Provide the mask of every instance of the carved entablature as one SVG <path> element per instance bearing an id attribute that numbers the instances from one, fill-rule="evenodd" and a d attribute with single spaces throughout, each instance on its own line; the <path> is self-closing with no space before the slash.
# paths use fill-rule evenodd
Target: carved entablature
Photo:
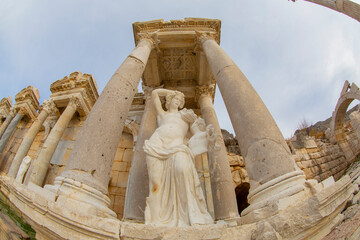
<path id="1" fill-rule="evenodd" d="M 40 97 L 38 89 L 32 86 L 27 86 L 29 87 L 25 88 L 18 93 L 15 97 L 15 101 L 14 108 L 18 111 L 23 115 L 27 115 L 30 119 L 35 120 L 37 116 L 38 115 L 37 110 L 39 110 L 39 99 Z"/>
<path id="2" fill-rule="evenodd" d="M 52 93 L 50 97 L 54 102 L 58 108 L 62 107 L 66 107 L 71 98 L 75 97 L 79 100 L 79 104 L 78 111 L 81 116 L 86 116 L 90 111 L 95 102 L 99 96 L 95 79 L 91 74 L 82 74 L 80 71 L 71 73 L 68 77 L 66 75 L 63 79 L 58 80 L 51 84 L 50 89 Z"/>
<path id="3" fill-rule="evenodd" d="M 12 106 L 12 100 L 10 96 L 6 97 L 8 98 L 3 98 L 0 102 L 0 120 L 5 119 L 8 115 L 10 111 L 10 109 Z"/>
<path id="4" fill-rule="evenodd" d="M 143 85 L 151 87 L 157 87 L 162 85 L 166 88 L 182 91 L 185 95 L 187 107 L 197 106 L 194 88 L 199 85 L 210 85 L 216 83 L 207 61 L 206 57 L 199 44 L 201 38 L 213 38 L 219 45 L 220 41 L 220 35 L 221 21 L 216 19 L 192 18 L 186 18 L 183 20 L 172 20 L 169 22 L 162 20 L 158 20 L 143 22 L 137 22 L 133 24 L 135 42 L 136 46 L 140 40 L 145 37 L 153 40 L 155 47 L 151 52 L 143 76 Z"/>
<path id="5" fill-rule="evenodd" d="M 152 33 L 157 32 L 159 39 L 159 44 L 166 44 L 162 41 L 164 35 L 175 35 L 180 32 L 184 32 L 188 34 L 192 33 L 195 41 L 196 34 L 195 31 L 214 34 L 214 39 L 220 44 L 220 37 L 221 21 L 216 19 L 196 18 L 186 18 L 183 20 L 171 20 L 168 22 L 162 19 L 150 21 L 142 22 L 137 22 L 133 23 L 133 29 L 135 41 L 136 45 L 139 40 L 138 34 L 143 35 L 141 34 L 148 33 L 151 37 Z M 178 41 L 182 42 L 180 39 Z"/>

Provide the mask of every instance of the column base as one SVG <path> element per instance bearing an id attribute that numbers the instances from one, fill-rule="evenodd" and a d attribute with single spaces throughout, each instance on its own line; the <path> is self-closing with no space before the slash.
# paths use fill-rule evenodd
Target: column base
<path id="1" fill-rule="evenodd" d="M 305 194 L 305 185 L 306 177 L 302 171 L 295 171 L 276 178 L 250 191 L 248 199 L 250 206 L 243 210 L 241 214 L 241 222 L 251 223 L 271 216 L 275 214 L 280 210 L 286 208 L 290 204 L 297 199 L 302 197 L 303 194 Z"/>
<path id="2" fill-rule="evenodd" d="M 55 193 L 56 195 L 56 202 L 64 202 L 66 206 L 72 207 L 77 210 L 88 214 L 97 216 L 102 217 L 110 217 L 117 218 L 117 214 L 109 208 L 110 204 L 110 198 L 94 188 L 73 179 L 60 176 L 55 178 L 54 185 L 45 185 L 44 188 Z"/>

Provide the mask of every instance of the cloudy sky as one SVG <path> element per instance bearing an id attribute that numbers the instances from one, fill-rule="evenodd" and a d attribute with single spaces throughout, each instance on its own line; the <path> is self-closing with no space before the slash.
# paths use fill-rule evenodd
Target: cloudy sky
<path id="1" fill-rule="evenodd" d="M 75 71 L 91 74 L 96 78 L 100 93 L 113 73 L 134 47 L 132 23 L 137 21 L 182 19 L 186 17 L 214 18 L 222 20 L 221 45 L 248 78 L 258 92 L 274 117 L 285 137 L 290 137 L 304 118 L 311 124 L 330 116 L 336 104 L 344 81 L 348 80 L 360 85 L 360 23 L 349 17 L 324 7 L 300 0 L 296 2 L 284 0 L 235 0 L 231 1 L 207 0 L 183 0 L 179 1 L 159 0 L 150 1 L 142 0 L 126 1 L 100 0 L 0 0 L 0 98 L 10 95 L 13 99 L 18 92 L 25 87 L 32 85 L 38 88 L 41 96 L 40 103 L 51 95 L 49 88 L 51 83 Z M 219 92 L 216 93 L 215 104 L 222 128 L 233 131 Z"/>

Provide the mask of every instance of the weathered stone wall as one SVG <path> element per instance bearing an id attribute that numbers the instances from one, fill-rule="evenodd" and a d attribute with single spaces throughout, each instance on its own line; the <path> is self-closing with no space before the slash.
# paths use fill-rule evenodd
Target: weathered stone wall
<path id="1" fill-rule="evenodd" d="M 128 133 L 123 133 L 121 138 L 119 144 L 115 157 L 111 172 L 111 177 L 109 185 L 109 196 L 111 200 L 111 204 L 110 208 L 116 213 L 119 219 L 121 219 L 123 215 L 124 206 L 127 183 L 128 181 L 129 171 L 131 164 L 133 153 L 133 136 Z"/>
<path id="2" fill-rule="evenodd" d="M 336 180 L 340 178 L 344 173 L 348 165 L 344 154 L 341 149 L 339 145 L 335 144 L 321 142 L 320 140 L 308 139 L 308 141 L 313 143 L 299 149 L 294 149 L 295 154 L 294 157 L 296 162 L 300 169 L 304 171 L 307 179 L 315 179 L 321 181 L 333 175 Z"/>

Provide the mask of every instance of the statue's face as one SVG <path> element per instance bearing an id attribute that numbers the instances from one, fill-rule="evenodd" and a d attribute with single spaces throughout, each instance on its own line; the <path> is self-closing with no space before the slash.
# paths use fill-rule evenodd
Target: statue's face
<path id="1" fill-rule="evenodd" d="M 174 108 L 178 109 L 181 104 L 182 100 L 182 97 L 180 95 L 176 95 L 171 99 L 170 108 Z"/>

